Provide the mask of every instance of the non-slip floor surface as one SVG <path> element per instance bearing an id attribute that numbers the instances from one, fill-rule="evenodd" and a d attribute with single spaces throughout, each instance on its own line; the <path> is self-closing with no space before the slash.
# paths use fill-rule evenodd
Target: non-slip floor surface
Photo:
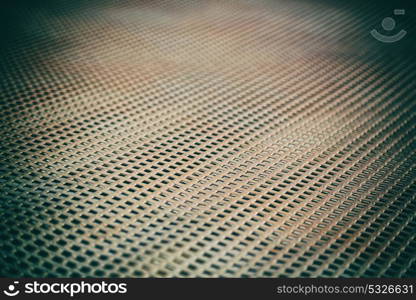
<path id="1" fill-rule="evenodd" d="M 394 16 L 392 7 L 364 1 L 57 1 L 44 5 L 25 4 L 2 10 L 10 27 L 3 27 L 0 60 L 0 276 L 49 276 L 268 277 L 281 276 L 296 277 L 398 277 L 416 276 L 415 118 L 416 92 L 415 31 L 414 12 L 406 6 L 406 15 Z M 397 21 L 395 32 L 405 29 L 408 35 L 397 43 L 385 44 L 374 39 L 369 32 L 374 28 L 384 33 L 380 22 L 389 15 Z"/>

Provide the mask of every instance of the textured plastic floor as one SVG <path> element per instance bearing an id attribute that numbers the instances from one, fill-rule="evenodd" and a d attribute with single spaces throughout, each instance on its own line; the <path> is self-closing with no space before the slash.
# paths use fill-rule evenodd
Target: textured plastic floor
<path id="1" fill-rule="evenodd" d="M 392 7 L 364 1 L 123 1 L 56 1 L 46 5 L 23 5 L 2 10 L 10 27 L 2 27 L 0 74 L 0 276 L 50 276 L 267 277 L 271 276 L 306 277 L 397 277 L 416 276 L 416 204 L 415 133 L 416 77 L 414 13 L 408 7 L 405 16 L 396 16 L 396 30 L 405 29 L 408 34 L 401 42 L 384 45 L 369 34 L 374 27 L 381 32 L 381 19 L 392 15 Z"/>

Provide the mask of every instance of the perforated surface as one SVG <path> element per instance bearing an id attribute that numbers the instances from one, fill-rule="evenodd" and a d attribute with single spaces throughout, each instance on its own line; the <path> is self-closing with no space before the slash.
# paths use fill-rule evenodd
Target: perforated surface
<path id="1" fill-rule="evenodd" d="M 414 23 L 410 9 L 397 25 L 408 30 L 408 36 L 398 44 L 383 45 L 368 34 L 392 10 L 370 3 L 298 1 L 106 1 L 87 3 L 70 1 L 54 5 L 11 9 L 14 31 L 5 30 L 1 53 L 0 118 L 1 122 L 0 271 L 3 276 L 176 276 L 184 277 L 343 276 L 416 276 L 415 123 L 415 100 Z"/>

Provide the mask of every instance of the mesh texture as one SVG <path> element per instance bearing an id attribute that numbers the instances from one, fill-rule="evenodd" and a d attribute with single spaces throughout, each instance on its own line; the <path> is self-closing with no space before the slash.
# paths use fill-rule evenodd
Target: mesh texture
<path id="1" fill-rule="evenodd" d="M 0 172 L 0 271 L 2 276 L 113 277 L 318 277 L 416 277 L 415 96 L 414 27 L 411 11 L 397 19 L 397 26 L 408 30 L 408 37 L 396 44 L 381 44 L 368 34 L 372 27 L 379 29 L 382 18 L 392 14 L 391 7 L 380 7 L 370 2 L 362 3 L 327 1 L 110 1 L 93 2 L 62 1 L 50 6 L 22 6 L 11 10 L 15 24 L 12 34 L 5 33 L 1 50 L 0 119 L 1 123 Z"/>

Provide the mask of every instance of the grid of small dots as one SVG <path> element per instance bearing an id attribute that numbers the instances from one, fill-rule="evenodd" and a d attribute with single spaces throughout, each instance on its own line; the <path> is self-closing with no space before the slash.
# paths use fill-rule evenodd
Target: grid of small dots
<path id="1" fill-rule="evenodd" d="M 406 56 L 390 56 L 382 51 L 374 53 L 375 42 L 368 39 L 365 26 L 352 22 L 348 7 L 332 7 L 324 4 L 282 0 L 275 1 L 93 1 L 80 8 L 70 3 L 51 8 L 36 8 L 20 13 L 28 18 L 9 47 L 1 49 L 0 119 L 2 144 L 0 148 L 0 271 L 3 276 L 192 277 L 411 277 L 416 275 L 416 249 L 415 88 L 416 76 L 414 59 Z M 376 8 L 369 3 L 353 13 L 361 18 Z M 377 22 L 379 15 L 373 14 L 364 21 L 370 25 Z M 323 34 L 319 27 L 331 28 Z"/>

